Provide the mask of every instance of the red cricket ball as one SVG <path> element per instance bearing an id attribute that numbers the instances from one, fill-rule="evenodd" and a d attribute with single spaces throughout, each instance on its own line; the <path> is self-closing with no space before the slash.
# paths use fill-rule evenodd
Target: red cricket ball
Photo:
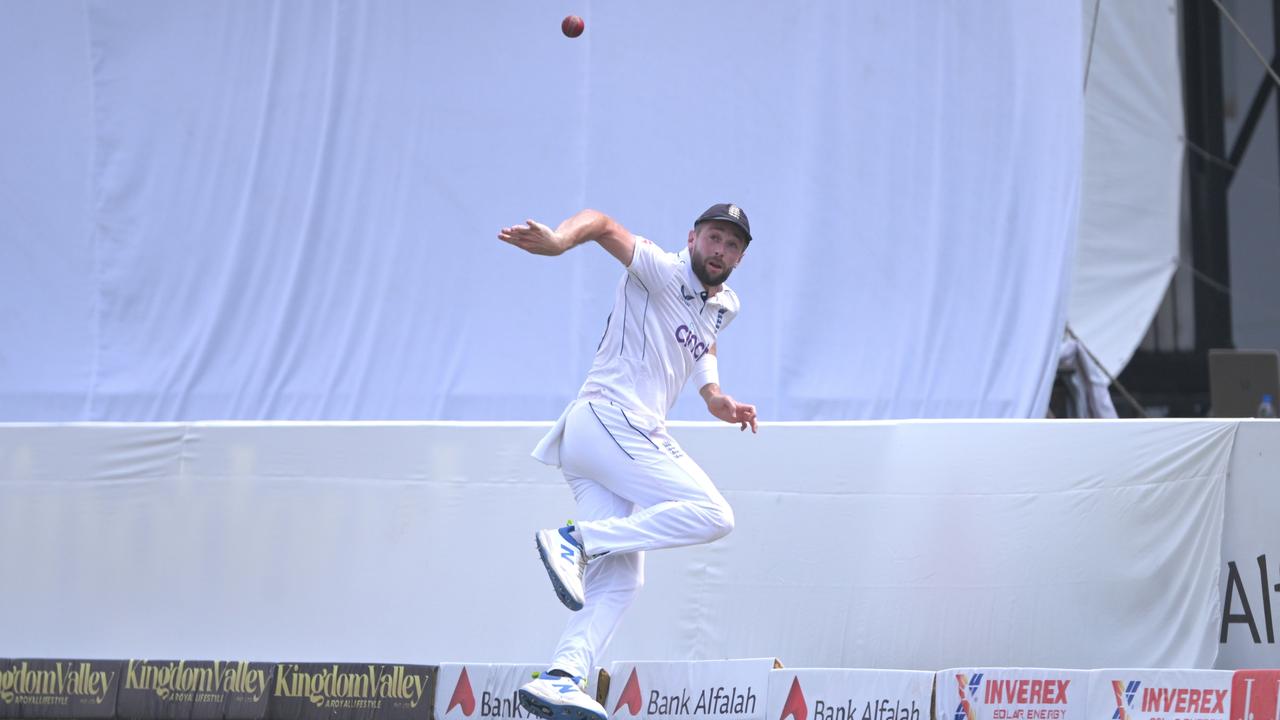
<path id="1" fill-rule="evenodd" d="M 580 16 L 574 15 L 569 15 L 564 18 L 561 24 L 561 29 L 564 35 L 570 38 L 575 38 L 581 35 L 585 28 L 585 22 Z"/>

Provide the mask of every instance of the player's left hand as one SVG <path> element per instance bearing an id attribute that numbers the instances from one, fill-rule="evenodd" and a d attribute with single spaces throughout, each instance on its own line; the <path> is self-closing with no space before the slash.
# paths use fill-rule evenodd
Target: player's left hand
<path id="1" fill-rule="evenodd" d="M 714 416 L 726 422 L 740 424 L 740 430 L 745 431 L 749 425 L 753 433 L 757 433 L 756 409 L 754 405 L 736 402 L 731 396 L 720 394 L 711 398 L 707 403 L 708 411 Z"/>

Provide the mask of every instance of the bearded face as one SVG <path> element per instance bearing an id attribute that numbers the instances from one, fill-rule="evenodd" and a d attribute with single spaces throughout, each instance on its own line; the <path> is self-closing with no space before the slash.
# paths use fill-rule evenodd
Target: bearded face
<path id="1" fill-rule="evenodd" d="M 725 266 L 722 259 L 717 257 L 709 258 L 702 255 L 696 247 L 690 250 L 691 259 L 693 272 L 704 286 L 713 287 L 723 284 L 731 274 L 733 267 Z"/>
<path id="2" fill-rule="evenodd" d="M 710 221 L 701 225 L 690 233 L 689 251 L 692 269 L 695 275 L 703 285 L 709 288 L 717 287 L 725 282 L 740 261 L 747 246 L 736 226 L 723 221 Z"/>

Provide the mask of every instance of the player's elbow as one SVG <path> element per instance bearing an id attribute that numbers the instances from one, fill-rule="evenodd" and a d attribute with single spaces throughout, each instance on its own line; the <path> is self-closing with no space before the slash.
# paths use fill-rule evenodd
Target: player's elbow
<path id="1" fill-rule="evenodd" d="M 590 236 L 596 239 L 605 238 L 619 238 L 627 232 L 622 225 L 610 216 L 598 210 L 588 208 L 580 211 L 580 216 L 585 219 L 591 229 Z"/>
<path id="2" fill-rule="evenodd" d="M 604 213 L 594 209 L 589 208 L 582 210 L 579 214 L 580 218 L 585 221 L 592 231 L 592 236 L 597 236 L 609 232 L 616 223 L 611 217 Z"/>

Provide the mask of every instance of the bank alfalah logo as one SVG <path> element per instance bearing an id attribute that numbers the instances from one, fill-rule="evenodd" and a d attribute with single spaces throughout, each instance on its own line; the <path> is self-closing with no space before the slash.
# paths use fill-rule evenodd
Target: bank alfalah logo
<path id="1" fill-rule="evenodd" d="M 633 668 L 614 708 L 612 712 L 617 713 L 620 708 L 626 707 L 632 716 L 639 715 L 642 708 L 642 697 L 636 669 Z"/>
<path id="2" fill-rule="evenodd" d="M 475 698 L 466 668 L 464 665 L 446 708 L 446 714 L 456 707 L 461 707 L 463 714 L 469 717 L 473 714 L 476 705 Z"/>
<path id="3" fill-rule="evenodd" d="M 780 716 L 778 720 L 788 720 L 789 717 L 793 720 L 807 720 L 807 704 L 799 682 L 798 675 L 793 680 Z"/>

